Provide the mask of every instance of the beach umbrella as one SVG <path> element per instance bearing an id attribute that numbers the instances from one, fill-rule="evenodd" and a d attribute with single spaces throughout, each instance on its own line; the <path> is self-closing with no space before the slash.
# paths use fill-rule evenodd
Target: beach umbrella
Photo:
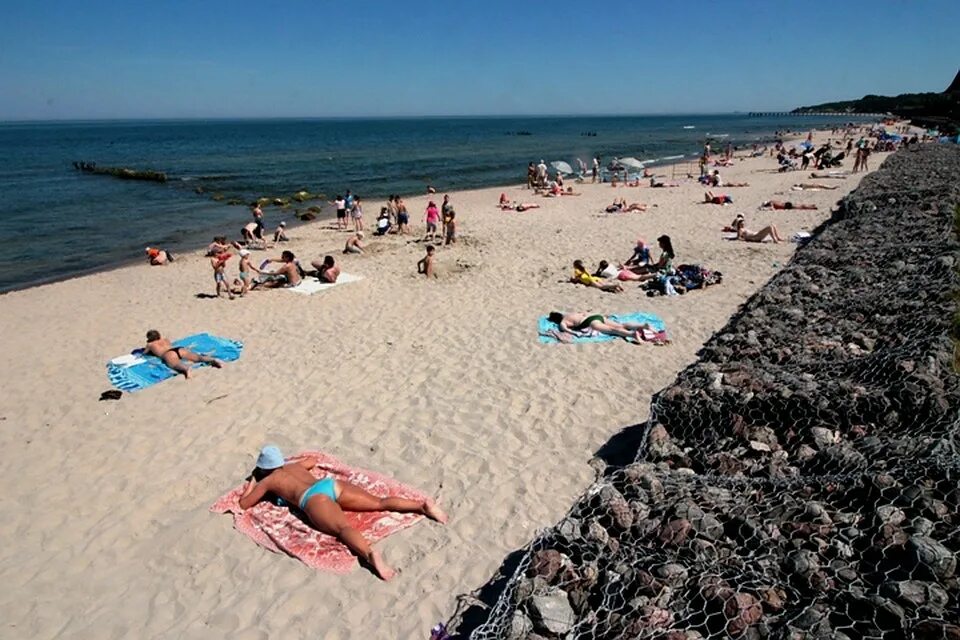
<path id="1" fill-rule="evenodd" d="M 555 161 L 551 162 L 551 166 L 561 173 L 572 174 L 573 170 L 569 164 L 563 161 Z"/>
<path id="2" fill-rule="evenodd" d="M 640 161 L 635 158 L 631 157 L 619 158 L 619 163 L 623 166 L 639 170 L 644 168 L 644 164 Z"/>

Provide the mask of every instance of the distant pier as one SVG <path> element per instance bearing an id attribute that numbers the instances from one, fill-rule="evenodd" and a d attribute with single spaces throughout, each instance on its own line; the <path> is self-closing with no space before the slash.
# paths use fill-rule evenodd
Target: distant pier
<path id="1" fill-rule="evenodd" d="M 808 116 L 851 117 L 889 117 L 891 114 L 883 113 L 864 113 L 818 112 L 749 112 L 747 117 L 785 117 Z"/>

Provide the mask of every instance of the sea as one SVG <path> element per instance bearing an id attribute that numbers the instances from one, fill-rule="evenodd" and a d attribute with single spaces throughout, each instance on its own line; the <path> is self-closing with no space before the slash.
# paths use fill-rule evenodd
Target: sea
<path id="1" fill-rule="evenodd" d="M 302 190 L 325 196 L 320 200 L 264 209 L 268 229 L 283 220 L 294 223 L 296 210 L 323 205 L 325 216 L 334 197 L 348 189 L 377 206 L 388 194 L 423 194 L 429 184 L 442 191 L 524 183 L 528 161 L 565 161 L 576 169 L 578 157 L 589 165 L 592 158 L 634 157 L 652 166 L 695 160 L 709 138 L 717 149 L 728 143 L 748 145 L 770 141 L 776 131 L 830 128 L 845 123 L 850 117 L 778 116 L 757 117 L 734 114 L 690 116 L 530 117 L 443 117 L 372 119 L 187 120 L 0 123 L 0 239 L 0 293 L 143 260 L 145 246 L 156 246 L 176 252 L 198 248 L 220 233 L 235 239 L 251 214 L 245 204 L 260 197 L 283 198 Z M 125 180 L 77 171 L 72 163 L 80 161 L 115 167 L 166 172 L 166 183 Z"/>

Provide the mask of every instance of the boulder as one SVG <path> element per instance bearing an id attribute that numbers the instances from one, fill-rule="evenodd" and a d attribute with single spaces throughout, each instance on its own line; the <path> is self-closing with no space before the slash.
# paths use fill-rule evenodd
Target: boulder
<path id="1" fill-rule="evenodd" d="M 569 602 L 566 592 L 559 589 L 552 589 L 546 593 L 532 596 L 529 603 L 530 613 L 536 631 L 544 631 L 556 635 L 562 635 L 570 631 L 576 622 L 576 616 Z"/>

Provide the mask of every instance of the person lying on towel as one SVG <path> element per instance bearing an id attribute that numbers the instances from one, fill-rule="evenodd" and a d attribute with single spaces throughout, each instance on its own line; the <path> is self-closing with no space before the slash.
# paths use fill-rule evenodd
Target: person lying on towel
<path id="1" fill-rule="evenodd" d="M 546 335 L 552 337 L 561 342 L 570 342 L 571 336 L 576 337 L 588 336 L 595 332 L 616 337 L 623 337 L 626 341 L 641 344 L 648 341 L 658 343 L 664 342 L 660 335 L 652 326 L 646 323 L 618 323 L 600 314 L 574 313 L 565 314 L 557 311 L 548 314 L 548 320 L 552 323 L 557 325 L 558 329 L 549 331 Z"/>
<path id="2" fill-rule="evenodd" d="M 386 564 L 381 554 L 373 549 L 361 533 L 347 524 L 343 511 L 367 512 L 382 511 L 420 514 L 444 524 L 448 516 L 431 500 L 421 502 L 397 497 L 379 498 L 350 483 L 327 476 L 318 480 L 308 471 L 317 465 L 313 458 L 287 463 L 280 449 L 274 446 L 265 446 L 261 451 L 239 503 L 240 508 L 249 509 L 270 494 L 282 499 L 288 506 L 295 505 L 308 517 L 310 524 L 322 533 L 336 537 L 355 554 L 370 565 L 377 576 L 384 580 L 390 580 L 396 572 Z"/>
<path id="3" fill-rule="evenodd" d="M 222 368 L 222 363 L 218 360 L 211 357 L 197 354 L 184 347 L 173 347 L 170 341 L 162 337 L 158 330 L 149 330 L 146 335 L 146 351 L 153 355 L 158 357 L 170 368 L 187 378 L 191 378 L 191 363 L 196 362 L 207 363 L 216 368 Z"/>

